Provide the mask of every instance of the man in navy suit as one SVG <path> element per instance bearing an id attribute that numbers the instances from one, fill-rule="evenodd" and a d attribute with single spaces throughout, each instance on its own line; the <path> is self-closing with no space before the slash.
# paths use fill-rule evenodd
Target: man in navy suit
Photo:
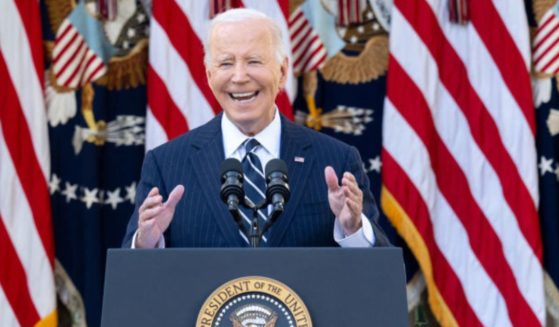
<path id="1" fill-rule="evenodd" d="M 204 125 L 147 153 L 137 191 L 136 207 L 128 226 L 123 246 L 142 248 L 165 247 L 246 247 L 248 242 L 220 198 L 220 165 L 225 158 L 243 159 L 246 153 L 244 146 L 247 139 L 256 139 L 259 144 L 255 152 L 263 167 L 272 158 L 280 158 L 287 163 L 291 198 L 285 206 L 285 210 L 267 235 L 266 246 L 345 246 L 352 247 L 385 246 L 390 244 L 377 222 L 379 213 L 369 188 L 369 182 L 363 170 L 361 158 L 355 148 L 313 130 L 293 124 L 280 114 L 275 105 L 275 97 L 284 86 L 288 69 L 288 62 L 282 44 L 281 30 L 271 19 L 259 12 L 248 9 L 234 9 L 218 15 L 211 24 L 205 59 L 207 77 L 212 90 L 224 112 Z"/>

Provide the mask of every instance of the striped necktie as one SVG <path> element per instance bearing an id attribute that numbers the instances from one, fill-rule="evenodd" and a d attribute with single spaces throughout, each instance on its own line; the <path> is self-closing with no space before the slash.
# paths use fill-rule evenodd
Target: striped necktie
<path id="1" fill-rule="evenodd" d="M 244 144 L 246 153 L 242 161 L 242 165 L 244 174 L 244 181 L 245 199 L 252 204 L 260 204 L 265 198 L 265 193 L 266 187 L 264 174 L 261 162 L 255 152 L 261 144 L 255 139 L 247 139 Z M 253 214 L 253 210 L 242 207 L 241 214 L 245 222 L 248 226 L 248 230 L 250 230 Z M 267 208 L 265 207 L 258 211 L 258 222 L 261 231 L 267 219 Z M 267 238 L 263 236 L 262 240 L 265 244 L 267 242 Z"/>

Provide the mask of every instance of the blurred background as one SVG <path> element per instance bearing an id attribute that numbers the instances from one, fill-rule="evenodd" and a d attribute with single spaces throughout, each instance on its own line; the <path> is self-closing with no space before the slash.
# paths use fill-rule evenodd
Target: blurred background
<path id="1" fill-rule="evenodd" d="M 395 245 L 403 247 L 407 277 L 408 309 L 411 326 L 559 326 L 559 84 L 559 4 L 554 0 L 135 0 L 0 0 L 0 326 L 58 325 L 63 326 L 99 326 L 101 316 L 106 250 L 119 247 L 134 204 L 144 152 L 203 124 L 221 111 L 206 82 L 202 48 L 211 17 L 228 9 L 242 7 L 258 9 L 273 18 L 282 29 L 290 61 L 290 72 L 286 88 L 276 99 L 280 112 L 296 122 L 358 147 L 378 205 L 382 210 L 381 223 Z"/>

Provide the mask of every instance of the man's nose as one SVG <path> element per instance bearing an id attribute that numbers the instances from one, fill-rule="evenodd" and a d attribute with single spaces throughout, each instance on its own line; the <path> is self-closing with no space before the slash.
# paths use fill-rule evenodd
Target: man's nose
<path id="1" fill-rule="evenodd" d="M 235 65 L 233 73 L 232 80 L 233 82 L 238 83 L 246 82 L 248 79 L 248 74 L 247 70 L 246 65 L 242 64 L 243 63 L 239 63 Z"/>

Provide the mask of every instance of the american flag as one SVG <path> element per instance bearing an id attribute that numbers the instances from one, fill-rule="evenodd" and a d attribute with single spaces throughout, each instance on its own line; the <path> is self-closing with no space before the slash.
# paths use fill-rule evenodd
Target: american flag
<path id="1" fill-rule="evenodd" d="M 446 0 L 395 0 L 392 14 L 387 91 L 383 121 L 383 182 L 382 207 L 417 257 L 426 280 L 430 305 L 438 321 L 444 326 L 545 326 L 545 310 L 542 263 L 542 246 L 537 212 L 538 196 L 534 109 L 529 75 L 530 49 L 527 21 L 523 1 L 468 1 L 470 22 L 464 25 L 451 23 Z"/>
<path id="2" fill-rule="evenodd" d="M 210 18 L 212 18 L 216 16 L 216 15 L 229 9 L 243 7 L 242 0 L 209 0 L 210 4 Z"/>
<path id="3" fill-rule="evenodd" d="M 213 12 L 221 7 L 209 1 L 183 0 L 159 0 L 153 2 L 153 14 L 150 27 L 150 46 L 148 74 L 148 109 L 146 123 L 146 148 L 150 149 L 187 131 L 203 124 L 220 112 L 221 108 L 213 96 L 207 82 L 203 60 L 203 45 Z M 257 0 L 229 1 L 229 5 L 250 8 L 261 11 L 277 21 L 283 33 L 287 49 L 291 49 L 287 38 L 289 34 L 287 20 L 288 14 L 288 0 L 261 1 Z M 295 96 L 296 89 L 293 74 L 289 72 L 285 90 L 280 93 L 276 101 L 281 112 L 292 118 L 293 116 L 291 105 Z"/>
<path id="4" fill-rule="evenodd" d="M 4 0 L 0 2 L 1 19 L 0 24 L 0 204 L 0 326 L 30 326 L 40 323 L 46 326 L 55 326 L 57 322 L 56 303 L 53 274 L 54 266 L 54 253 L 49 196 L 47 181 L 50 173 L 50 162 L 45 107 L 43 96 L 43 56 L 41 36 L 41 21 L 38 1 Z"/>
<path id="5" fill-rule="evenodd" d="M 551 74 L 556 75 L 559 71 L 559 3 L 557 3 L 544 14 L 539 23 L 533 43 L 533 58 L 535 70 L 540 73 Z"/>
<path id="6" fill-rule="evenodd" d="M 337 0 L 337 24 L 341 26 L 347 26 L 351 24 L 362 23 L 362 12 L 366 6 L 366 0 Z"/>
<path id="7" fill-rule="evenodd" d="M 73 10 L 71 14 L 62 22 L 56 34 L 53 51 L 53 72 L 59 85 L 70 88 L 75 88 L 80 87 L 103 76 L 107 70 L 107 64 L 115 51 L 108 41 L 105 35 L 102 27 L 99 21 L 90 15 L 81 1 Z"/>
<path id="8" fill-rule="evenodd" d="M 299 74 L 308 72 L 319 69 L 323 66 L 327 58 L 327 53 L 324 45 L 317 32 L 310 23 L 300 5 L 291 14 L 289 18 L 289 29 L 293 55 L 293 69 L 295 74 Z"/>
<path id="9" fill-rule="evenodd" d="M 545 285 L 548 326 L 559 326 L 559 293 L 558 289 L 559 281 L 559 136 L 559 106 L 558 75 L 550 76 L 551 69 L 558 64 L 552 64 L 548 72 L 535 70 L 533 78 L 533 87 L 536 110 L 536 121 L 537 129 L 536 140 L 538 153 L 539 187 L 540 196 L 539 207 L 540 224 L 542 232 L 543 256 L 543 263 L 545 270 L 544 287 Z M 551 38 L 556 40 L 547 46 L 548 52 L 558 56 L 559 44 L 558 40 L 559 26 L 557 19 L 557 12 L 558 4 L 548 3 L 553 6 L 543 13 L 542 7 L 539 11 L 534 10 L 533 23 L 539 22 L 536 35 L 533 41 L 534 50 L 542 48 L 541 44 L 547 43 Z M 534 52 L 533 59 L 537 56 L 541 58 L 541 53 Z M 539 13 L 543 16 L 538 20 Z M 550 25 L 555 25 L 551 29 Z M 548 40 L 542 42 L 544 38 Z"/>

